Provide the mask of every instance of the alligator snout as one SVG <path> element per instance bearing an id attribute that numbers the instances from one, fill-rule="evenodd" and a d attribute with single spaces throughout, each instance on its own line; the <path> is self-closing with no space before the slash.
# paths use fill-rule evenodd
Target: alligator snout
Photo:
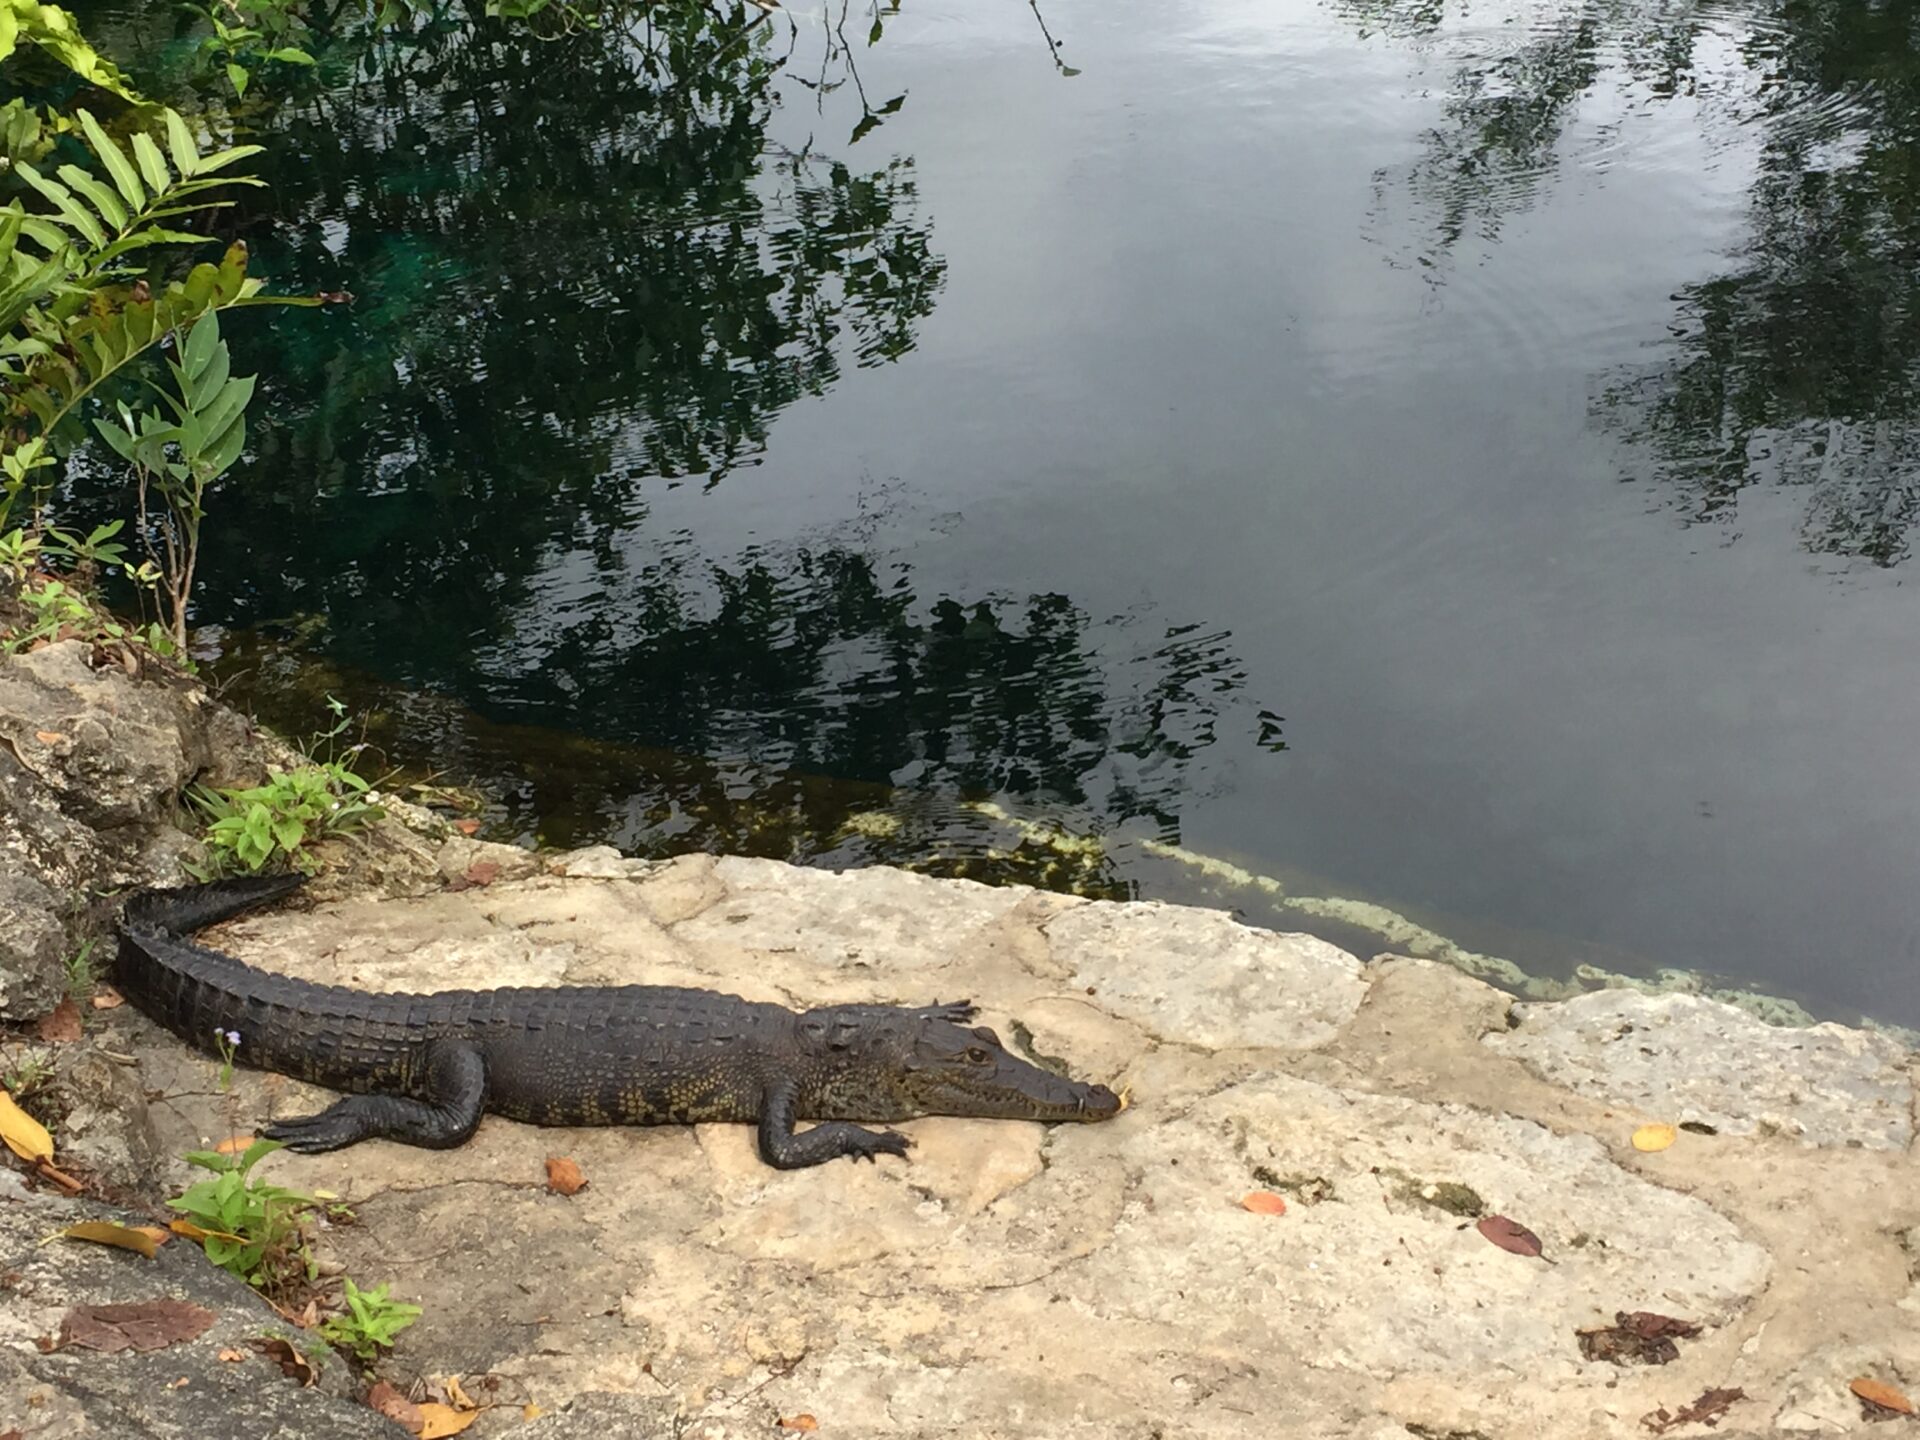
<path id="1" fill-rule="evenodd" d="M 1096 1122 L 1110 1118 L 1125 1108 L 1125 1101 L 1105 1084 L 1089 1084 L 1078 1102 L 1079 1118 L 1086 1122 Z"/>

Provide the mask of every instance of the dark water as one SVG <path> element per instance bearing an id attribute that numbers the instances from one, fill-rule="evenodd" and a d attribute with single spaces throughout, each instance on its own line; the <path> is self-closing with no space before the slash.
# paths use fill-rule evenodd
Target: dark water
<path id="1" fill-rule="evenodd" d="M 1920 500 L 1920 2 L 1699 4 L 1204 0 L 1157 8 L 1052 0 L 1041 17 L 1023 0 L 914 0 L 899 13 L 796 7 L 754 28 L 683 20 L 535 43 L 448 21 L 376 47 L 343 30 L 312 80 L 250 118 L 272 137 L 271 198 L 232 221 L 283 284 L 354 292 L 352 309 L 250 323 L 236 348 L 265 373 L 254 459 L 221 496 L 201 611 L 256 706 L 297 727 L 327 689 L 378 710 L 375 737 L 393 758 L 481 784 L 496 833 L 649 852 L 722 847 L 840 864 L 907 859 L 937 870 L 1236 906 L 1258 920 L 1339 930 L 1339 905 L 1306 916 L 1163 847 L 1227 861 L 1308 897 L 1368 900 L 1533 971 L 1699 969 L 1836 1012 L 1920 1022 L 1920 601 L 1907 586 Z M 171 64 L 170 20 L 115 12 L 154 74 Z M 1102 841 L 1062 853 L 998 812 Z"/>

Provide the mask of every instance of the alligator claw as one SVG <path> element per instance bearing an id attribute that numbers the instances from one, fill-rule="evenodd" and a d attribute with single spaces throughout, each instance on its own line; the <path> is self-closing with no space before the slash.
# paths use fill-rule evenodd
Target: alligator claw
<path id="1" fill-rule="evenodd" d="M 323 1114 L 271 1123 L 258 1132 L 264 1138 L 280 1142 L 288 1149 L 300 1154 L 319 1154 L 342 1148 L 362 1138 L 361 1128 L 341 1119 Z"/>
<path id="2" fill-rule="evenodd" d="M 905 1158 L 913 1142 L 909 1137 L 894 1131 L 860 1131 L 861 1138 L 847 1151 L 855 1160 L 864 1159 L 877 1164 L 877 1156 L 883 1153 Z"/>

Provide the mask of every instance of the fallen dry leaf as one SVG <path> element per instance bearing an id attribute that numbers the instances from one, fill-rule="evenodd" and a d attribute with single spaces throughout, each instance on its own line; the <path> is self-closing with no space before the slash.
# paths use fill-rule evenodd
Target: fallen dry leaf
<path id="1" fill-rule="evenodd" d="M 544 1412 L 538 1404 L 528 1403 L 522 1407 L 522 1418 L 529 1421 L 539 1418 Z M 5 1440 L 5 1436 L 0 1436 L 0 1440 Z"/>
<path id="2" fill-rule="evenodd" d="M 1508 1252 L 1527 1257 L 1541 1257 L 1543 1250 L 1542 1243 L 1537 1235 L 1516 1221 L 1501 1215 L 1490 1215 L 1478 1221 L 1476 1227 L 1479 1233 L 1491 1243 Z"/>
<path id="3" fill-rule="evenodd" d="M 210 1231 L 184 1219 L 173 1219 L 168 1222 L 167 1228 L 173 1233 L 198 1242 L 202 1242 L 211 1236 L 239 1244 L 247 1243 L 243 1237 L 225 1232 Z"/>
<path id="4" fill-rule="evenodd" d="M 778 1420 L 778 1428 L 802 1432 L 813 1432 L 819 1430 L 819 1424 L 816 1418 L 809 1413 L 802 1413 L 789 1417 L 783 1417 Z"/>
<path id="5" fill-rule="evenodd" d="M 217 1357 L 220 1361 L 228 1363 L 240 1362 L 247 1358 L 245 1352 L 231 1347 L 224 1347 L 218 1351 Z"/>
<path id="6" fill-rule="evenodd" d="M 1582 1354 L 1588 1361 L 1603 1361 L 1615 1364 L 1665 1365 L 1678 1358 L 1679 1351 L 1673 1340 L 1695 1338 L 1701 1331 L 1696 1323 L 1645 1311 L 1616 1313 L 1614 1325 L 1588 1327 L 1575 1331 Z"/>
<path id="7" fill-rule="evenodd" d="M 480 820 L 468 818 L 459 820 L 454 822 L 454 828 L 464 836 L 471 837 L 477 834 L 482 827 Z"/>
<path id="8" fill-rule="evenodd" d="M 1631 1142 L 1636 1151 L 1651 1153 L 1663 1151 L 1673 1145 L 1678 1137 L 1676 1127 L 1666 1123 L 1650 1123 L 1639 1127 L 1632 1133 Z"/>
<path id="9" fill-rule="evenodd" d="M 465 1392 L 458 1377 L 454 1375 L 447 1375 L 441 1383 L 441 1388 L 446 1396 L 447 1403 L 457 1410 L 474 1410 L 480 1408 Z"/>
<path id="10" fill-rule="evenodd" d="M 1273 1191 L 1261 1190 L 1245 1194 L 1239 1202 L 1242 1208 L 1252 1213 L 1276 1216 L 1285 1215 L 1287 1207 L 1283 1197 Z"/>
<path id="11" fill-rule="evenodd" d="M 482 1411 L 478 1409 L 460 1410 L 448 1405 L 429 1402 L 416 1407 L 422 1418 L 421 1428 L 416 1432 L 421 1440 L 437 1440 L 460 1433 L 477 1420 Z"/>
<path id="12" fill-rule="evenodd" d="M 372 1386 L 365 1398 L 365 1403 L 371 1408 L 391 1419 L 416 1436 L 420 1435 L 424 1422 L 421 1408 L 410 1401 L 389 1383 L 381 1381 Z"/>
<path id="13" fill-rule="evenodd" d="M 221 1140 L 214 1147 L 216 1153 L 225 1155 L 242 1154 L 258 1139 L 253 1135 L 231 1135 Z"/>
<path id="14" fill-rule="evenodd" d="M 76 1347 L 111 1353 L 129 1349 L 141 1352 L 154 1351 L 197 1338 L 215 1322 L 215 1312 L 200 1306 L 170 1298 L 136 1303 L 75 1306 L 62 1317 L 54 1348 Z"/>
<path id="15" fill-rule="evenodd" d="M 60 1232 L 63 1237 L 111 1246 L 136 1252 L 150 1259 L 155 1257 L 158 1247 L 172 1237 L 168 1232 L 156 1226 L 129 1227 L 110 1221 L 87 1221 L 70 1226 Z"/>
<path id="16" fill-rule="evenodd" d="M 564 1196 L 571 1196 L 586 1186 L 588 1182 L 576 1162 L 566 1157 L 550 1156 L 545 1161 L 549 1190 Z"/>
<path id="17" fill-rule="evenodd" d="M 81 1181 L 56 1168 L 47 1160 L 42 1159 L 35 1164 L 34 1173 L 58 1185 L 72 1194 L 79 1194 L 85 1187 Z"/>
<path id="18" fill-rule="evenodd" d="M 310 1362 L 286 1338 L 260 1337 L 248 1342 L 259 1352 L 278 1365 L 285 1376 L 297 1380 L 303 1387 L 312 1388 L 316 1382 L 316 1371 Z M 221 1358 L 227 1358 L 224 1351 Z"/>
<path id="19" fill-rule="evenodd" d="M 91 999 L 92 1008 L 99 1010 L 108 1010 L 118 1008 L 125 1003 L 123 995 L 110 985 L 101 984 L 96 987 Z"/>
<path id="20" fill-rule="evenodd" d="M 38 1039 L 52 1043 L 71 1043 L 79 1041 L 83 1034 L 80 1011 L 72 996 L 67 996 L 50 1012 L 40 1018 L 35 1025 L 35 1033 Z"/>
<path id="21" fill-rule="evenodd" d="M 1850 1384 L 1851 1392 L 1868 1405 L 1887 1411 L 1905 1415 L 1915 1414 L 1915 1404 L 1904 1392 L 1889 1384 L 1864 1376 L 1853 1379 Z"/>
<path id="22" fill-rule="evenodd" d="M 464 877 L 472 886 L 481 887 L 489 885 L 498 878 L 501 872 L 501 867 L 497 862 L 481 861 L 473 864 L 466 870 Z"/>
<path id="23" fill-rule="evenodd" d="M 0 1089 L 0 1139 L 17 1155 L 30 1162 L 50 1161 L 54 1152 L 50 1134 L 38 1121 L 21 1110 L 7 1091 Z"/>
<path id="24" fill-rule="evenodd" d="M 67 740 L 68 736 L 61 732 L 46 730 L 36 730 L 36 738 L 43 744 L 51 746 Z"/>
<path id="25" fill-rule="evenodd" d="M 1700 1424 L 1714 1429 L 1719 1419 L 1723 1418 L 1733 1403 L 1747 1398 L 1743 1389 L 1736 1388 L 1722 1389 L 1705 1390 L 1700 1397 L 1690 1404 L 1671 1414 L 1663 1407 L 1642 1418 L 1641 1424 L 1655 1434 L 1661 1434 L 1683 1425 Z"/>

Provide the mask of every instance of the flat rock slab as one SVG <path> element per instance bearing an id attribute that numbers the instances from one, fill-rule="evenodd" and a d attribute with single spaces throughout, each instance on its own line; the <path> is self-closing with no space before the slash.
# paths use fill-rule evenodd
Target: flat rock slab
<path id="1" fill-rule="evenodd" d="M 1519 1060 L 1546 1081 L 1675 1123 L 1693 1121 L 1730 1134 L 1777 1133 L 1810 1145 L 1905 1150 L 1913 1140 L 1913 1094 L 1908 1051 L 1886 1036 L 1831 1024 L 1802 1028 L 1772 1027 L 1729 1005 L 1695 996 L 1608 989 L 1559 1003 L 1516 1006 L 1517 1029 L 1487 1035 L 1488 1048 Z"/>
<path id="2" fill-rule="evenodd" d="M 938 1119 L 911 1122 L 912 1158 L 778 1173 L 761 1164 L 748 1126 L 544 1130 L 488 1117 L 470 1144 L 440 1153 L 376 1142 L 322 1157 L 273 1156 L 270 1179 L 347 1197 L 360 1219 L 325 1242 L 351 1275 L 426 1308 L 387 1366 L 396 1377 L 489 1374 L 548 1414 L 525 1426 L 515 1406 L 481 1417 L 472 1436 L 747 1436 L 809 1414 L 823 1435 L 983 1439 L 1133 1435 L 1598 1440 L 1646 1435 L 1641 1417 L 1728 1384 L 1749 1392 L 1717 1432 L 1730 1437 L 1847 1416 L 1846 1364 L 1918 1375 L 1901 1234 L 1920 1234 L 1919 1191 L 1891 1120 L 1854 1113 L 1904 1096 L 1900 1056 L 1851 1032 L 1776 1032 L 1624 995 L 1532 1009 L 1507 1033 L 1505 997 L 1448 971 L 1360 962 L 1317 940 L 1250 929 L 1219 913 L 1161 905 L 1113 905 L 878 870 L 835 874 L 707 856 L 650 864 L 592 851 L 406 898 L 352 898 L 259 914 L 207 938 L 254 964 L 379 990 L 568 983 L 692 984 L 793 1004 L 973 997 L 1003 1035 L 1081 1076 L 1134 1085 L 1134 1108 L 1098 1126 Z M 211 1061 L 119 1010 L 115 1045 L 138 1056 L 162 1153 L 172 1155 L 332 1098 L 283 1078 L 242 1072 L 221 1096 Z M 1641 1309 L 1701 1326 L 1670 1366 L 1628 1369 L 1583 1358 L 1576 1331 Z M 1638 1156 L 1611 1086 L 1655 1114 L 1754 1124 Z M 1637 1045 L 1648 1038 L 1666 1076 L 1719 1075 L 1712 1105 L 1684 1111 Z M 1584 1071 L 1553 1072 L 1535 1038 L 1567 1032 L 1600 1047 Z M 1475 1227 L 1497 1213 L 1539 1236 L 1540 1257 L 1502 1250 Z M 568 1198 L 547 1191 L 546 1158 L 575 1160 L 589 1184 Z M 1777 1113 L 1830 1140 L 1824 1150 L 1762 1131 L 1757 1115 Z M 1254 1190 L 1280 1195 L 1284 1214 L 1245 1209 Z"/>

